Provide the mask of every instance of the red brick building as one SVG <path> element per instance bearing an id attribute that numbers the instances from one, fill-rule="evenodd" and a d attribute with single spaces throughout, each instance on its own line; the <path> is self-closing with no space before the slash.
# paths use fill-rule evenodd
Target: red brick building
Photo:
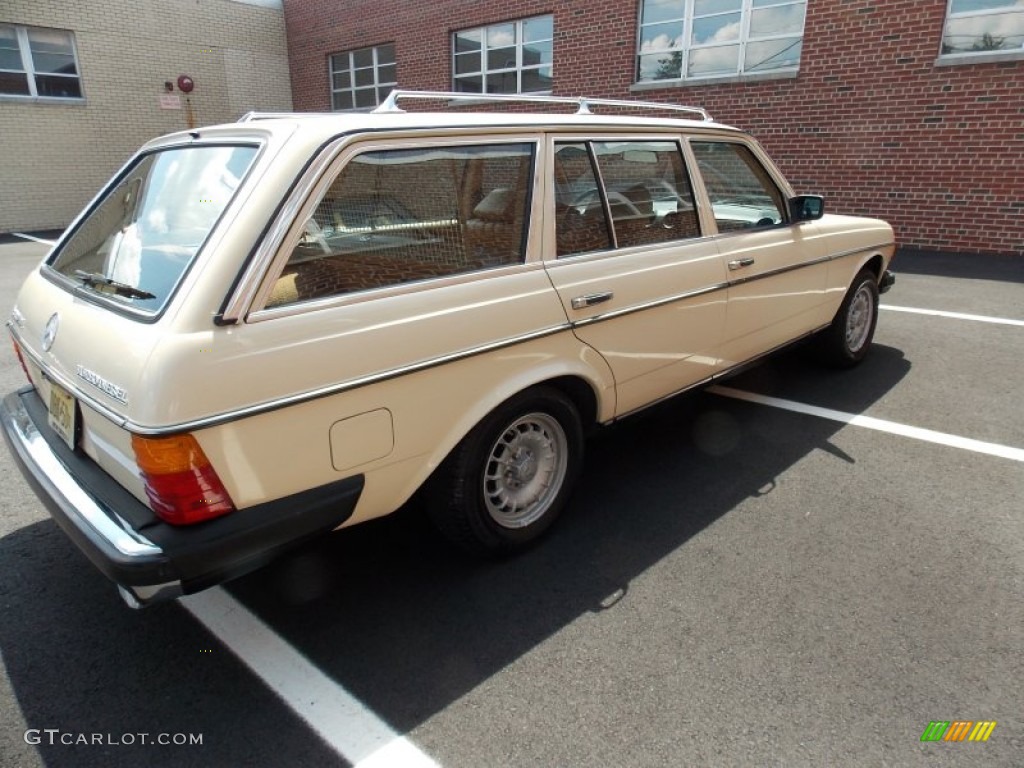
<path id="1" fill-rule="evenodd" d="M 744 128 L 758 136 L 798 190 L 825 194 L 831 211 L 882 216 L 894 224 L 901 245 L 950 251 L 1024 254 L 1024 0 L 463 0 L 284 0 L 294 104 L 300 111 L 371 107 L 393 87 L 436 90 L 533 91 L 702 105 L 718 120 Z"/>

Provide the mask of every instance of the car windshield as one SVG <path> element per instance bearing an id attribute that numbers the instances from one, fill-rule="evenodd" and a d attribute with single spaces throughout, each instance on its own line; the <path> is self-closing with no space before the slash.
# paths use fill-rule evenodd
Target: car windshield
<path id="1" fill-rule="evenodd" d="M 120 304 L 152 313 L 162 309 L 231 199 L 258 151 L 255 146 L 191 146 L 167 149 L 142 155 L 115 182 L 50 259 L 49 267 L 80 284 L 85 289 Z"/>

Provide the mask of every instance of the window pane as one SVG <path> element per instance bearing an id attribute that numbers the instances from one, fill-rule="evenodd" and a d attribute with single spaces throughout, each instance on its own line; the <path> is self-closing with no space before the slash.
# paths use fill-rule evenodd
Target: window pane
<path id="1" fill-rule="evenodd" d="M 4 48 L 0 41 L 0 70 L 14 70 L 23 71 L 23 66 L 20 51 L 16 48 L 14 49 Z"/>
<path id="2" fill-rule="evenodd" d="M 747 147 L 725 142 L 693 142 L 692 146 L 710 199 L 719 231 L 723 232 L 779 224 L 785 220 L 782 196 L 766 172 Z"/>
<path id="3" fill-rule="evenodd" d="M 335 90 L 350 88 L 351 86 L 351 82 L 350 75 L 348 71 L 340 72 L 333 75 L 333 86 Z"/>
<path id="4" fill-rule="evenodd" d="M 523 40 L 527 42 L 546 40 L 551 40 L 553 37 L 553 17 L 548 16 L 526 20 L 522 23 L 523 35 Z"/>
<path id="5" fill-rule="evenodd" d="M 460 54 L 455 56 L 455 68 L 456 74 L 461 74 L 477 72 L 481 71 L 481 57 L 479 53 L 471 53 L 467 54 Z"/>
<path id="6" fill-rule="evenodd" d="M 358 89 L 354 91 L 355 99 L 355 108 L 369 108 L 377 105 L 375 88 L 367 88 L 365 89 Z"/>
<path id="7" fill-rule="evenodd" d="M 483 93 L 483 75 L 460 76 L 455 79 L 455 90 L 459 92 Z"/>
<path id="8" fill-rule="evenodd" d="M 648 55 L 639 57 L 639 67 L 638 80 L 643 81 L 672 79 L 677 79 L 681 77 L 681 69 L 682 55 L 679 51 L 669 54 Z"/>
<path id="9" fill-rule="evenodd" d="M 682 22 L 672 22 L 642 27 L 641 31 L 640 48 L 641 53 L 656 51 L 662 51 L 674 48 L 681 48 L 683 39 L 683 27 Z"/>
<path id="10" fill-rule="evenodd" d="M 350 59 L 348 53 L 343 53 L 330 56 L 331 67 L 332 71 L 345 71 L 347 72 L 350 67 Z"/>
<path id="11" fill-rule="evenodd" d="M 354 81 L 356 87 L 374 85 L 374 69 L 358 69 L 354 71 Z"/>
<path id="12" fill-rule="evenodd" d="M 374 63 L 372 48 L 365 48 L 352 52 L 353 64 L 354 67 L 372 67 Z"/>
<path id="13" fill-rule="evenodd" d="M 524 45 L 522 49 L 523 67 L 541 64 L 551 64 L 553 57 L 552 42 L 535 43 Z"/>
<path id="14" fill-rule="evenodd" d="M 942 53 L 946 54 L 957 53 L 977 53 L 989 51 L 1014 50 L 1024 50 L 1024 10 L 1018 12 L 961 18 L 950 18 L 947 23 L 943 41 Z"/>
<path id="15" fill-rule="evenodd" d="M 684 0 L 643 0 L 642 7 L 642 23 L 647 24 L 671 20 L 678 20 L 683 18 L 684 14 Z"/>
<path id="16" fill-rule="evenodd" d="M 33 53 L 33 65 L 36 72 L 50 74 L 63 74 L 76 75 L 77 71 L 74 57 L 61 54 L 39 53 Z"/>
<path id="17" fill-rule="evenodd" d="M 552 71 L 550 67 L 543 67 L 536 69 L 524 70 L 522 73 L 522 92 L 548 91 L 552 90 Z"/>
<path id="18" fill-rule="evenodd" d="M 70 33 L 58 30 L 53 30 L 29 28 L 27 32 L 31 51 L 35 54 L 40 53 L 57 53 L 74 57 L 74 50 Z"/>
<path id="19" fill-rule="evenodd" d="M 1007 9 L 1017 7 L 1021 5 L 1017 0 L 952 0 L 952 13 L 973 12 L 988 10 Z"/>
<path id="20" fill-rule="evenodd" d="M 378 83 L 383 84 L 395 84 L 397 80 L 396 66 L 393 64 L 383 66 L 378 69 Z"/>
<path id="21" fill-rule="evenodd" d="M 618 246 L 623 247 L 666 242 L 700 235 L 693 195 L 678 146 L 672 142 L 602 142 L 594 144 L 611 213 Z"/>
<path id="22" fill-rule="evenodd" d="M 603 204 L 592 165 L 584 144 L 557 143 L 554 168 L 556 211 L 556 252 L 558 257 L 607 249 L 612 246 Z"/>
<path id="23" fill-rule="evenodd" d="M 694 16 L 698 17 L 711 14 L 716 14 L 737 11 L 741 10 L 742 0 L 694 0 Z"/>
<path id="24" fill-rule="evenodd" d="M 739 39 L 741 26 L 741 13 L 724 15 L 695 20 L 693 24 L 692 43 L 696 45 L 727 42 Z"/>
<path id="25" fill-rule="evenodd" d="M 487 60 L 487 66 L 488 70 L 515 68 L 517 64 L 516 59 L 516 47 L 510 47 L 508 48 L 492 49 L 488 51 Z"/>
<path id="26" fill-rule="evenodd" d="M 334 110 L 348 110 L 353 108 L 352 95 L 351 91 L 340 91 L 342 92 L 337 92 L 332 95 L 332 106 Z"/>
<path id="27" fill-rule="evenodd" d="M 755 10 L 751 16 L 750 31 L 750 37 L 758 37 L 785 34 L 799 34 L 803 28 L 805 8 L 804 4 L 796 4 Z"/>
<path id="28" fill-rule="evenodd" d="M 524 246 L 533 154 L 532 144 L 512 144 L 481 147 L 454 147 L 413 150 L 388 150 L 362 153 L 347 164 L 316 209 L 281 278 L 292 281 L 296 290 L 292 295 L 268 304 L 308 300 L 522 263 L 525 257 Z"/>
<path id="29" fill-rule="evenodd" d="M 731 74 L 738 74 L 738 62 L 739 46 L 725 46 L 700 49 L 691 51 L 688 62 L 688 76 L 707 76 Z"/>
<path id="30" fill-rule="evenodd" d="M 394 64 L 395 60 L 395 50 L 393 45 L 388 44 L 388 45 L 377 46 L 377 60 L 378 66 L 389 64 Z"/>
<path id="31" fill-rule="evenodd" d="M 27 74 L 22 73 L 0 72 L 0 93 L 14 95 L 30 95 L 30 93 Z"/>
<path id="32" fill-rule="evenodd" d="M 53 75 L 37 75 L 35 79 L 37 94 L 39 96 L 67 98 L 81 98 L 81 88 L 79 78 Z"/>
<path id="33" fill-rule="evenodd" d="M 744 68 L 746 72 L 762 71 L 799 66 L 802 47 L 802 38 L 786 38 L 788 39 L 775 40 L 748 44 L 746 50 L 746 59 Z"/>
<path id="34" fill-rule="evenodd" d="M 487 93 L 512 94 L 519 92 L 518 85 L 518 72 L 514 70 L 509 72 L 491 73 L 486 76 L 485 87 Z"/>
<path id="35" fill-rule="evenodd" d="M 495 48 L 515 45 L 515 24 L 505 24 L 488 27 L 486 31 L 487 35 L 487 48 Z"/>
<path id="36" fill-rule="evenodd" d="M 456 53 L 467 51 L 479 51 L 481 47 L 482 30 L 471 30 L 455 33 L 455 49 Z"/>

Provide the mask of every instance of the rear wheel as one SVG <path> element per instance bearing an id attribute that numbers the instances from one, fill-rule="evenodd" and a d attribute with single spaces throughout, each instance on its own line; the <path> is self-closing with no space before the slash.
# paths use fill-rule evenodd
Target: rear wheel
<path id="1" fill-rule="evenodd" d="M 490 556 L 511 553 L 530 544 L 549 528 L 565 505 L 582 463 L 583 440 L 579 414 L 573 402 L 559 390 L 548 387 L 537 387 L 520 393 L 492 412 L 466 436 L 442 465 L 431 482 L 427 497 L 428 510 L 434 523 L 445 536 L 463 549 L 477 555 Z"/>
<path id="2" fill-rule="evenodd" d="M 879 295 L 876 276 L 867 269 L 857 274 L 831 325 L 820 334 L 818 341 L 818 350 L 825 362 L 840 367 L 852 367 L 863 360 L 871 345 L 877 322 Z"/>

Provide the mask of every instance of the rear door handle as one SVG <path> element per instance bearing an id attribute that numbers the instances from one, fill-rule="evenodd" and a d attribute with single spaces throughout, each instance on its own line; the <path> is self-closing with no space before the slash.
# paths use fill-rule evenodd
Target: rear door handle
<path id="1" fill-rule="evenodd" d="M 748 257 L 748 258 L 739 259 L 728 262 L 728 268 L 731 270 L 736 270 L 753 265 L 756 259 Z"/>
<path id="2" fill-rule="evenodd" d="M 613 292 L 609 291 L 605 292 L 576 297 L 571 300 L 571 304 L 572 308 L 578 310 L 608 301 L 613 298 Z"/>

